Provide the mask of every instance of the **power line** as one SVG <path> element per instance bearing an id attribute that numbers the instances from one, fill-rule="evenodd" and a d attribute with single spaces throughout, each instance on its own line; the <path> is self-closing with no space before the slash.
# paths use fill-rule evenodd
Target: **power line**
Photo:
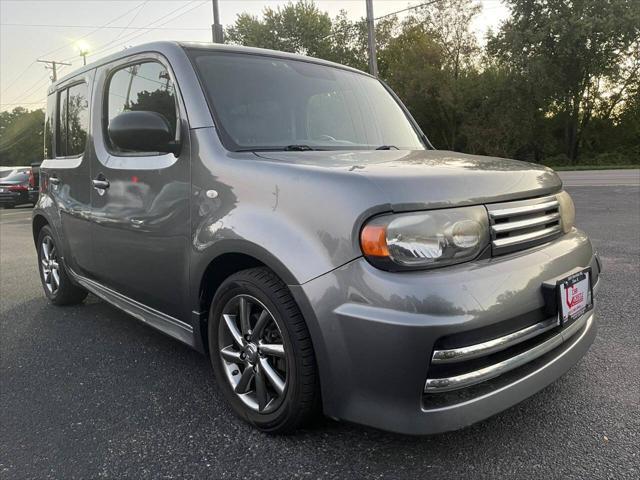
<path id="1" fill-rule="evenodd" d="M 383 15 L 374 18 L 374 20 L 378 20 L 381 19 L 411 10 L 419 8 L 424 6 L 428 6 L 439 2 L 443 0 L 431 0 L 431 1 L 412 6 L 410 6 L 406 8 Z"/>
<path id="2" fill-rule="evenodd" d="M 2 94 L 6 93 L 6 91 L 12 87 L 15 83 L 22 78 L 22 77 L 30 68 L 32 66 L 37 62 L 34 60 L 18 75 L 14 78 L 14 80 L 10 82 L 8 86 L 7 86 L 2 90 Z"/>
<path id="3" fill-rule="evenodd" d="M 25 90 L 19 95 L 15 97 L 14 102 L 18 102 L 18 99 L 23 98 L 26 100 L 37 90 L 42 87 L 46 86 L 49 79 L 46 71 L 45 74 L 37 80 L 29 87 Z M 62 65 L 58 71 L 64 69 L 66 65 Z"/>
<path id="4" fill-rule="evenodd" d="M 158 25 L 160 27 L 165 25 L 202 6 L 210 0 L 204 0 L 199 3 L 171 18 Z M 128 42 L 134 39 L 149 33 L 149 31 L 143 31 L 136 34 L 135 33 L 124 40 Z M 180 8 L 175 10 L 151 23 L 151 24 L 156 23 L 164 18 L 180 9 Z M 193 0 L 184 6 L 187 6 L 191 4 L 197 0 Z M 109 50 L 113 48 L 117 48 L 117 46 L 108 48 L 101 50 Z"/>
<path id="5" fill-rule="evenodd" d="M 121 37 L 124 33 L 132 24 L 136 19 L 150 0 L 145 0 L 138 11 L 135 14 L 126 25 L 125 29 L 121 30 L 113 41 L 115 41 Z"/>
<path id="6" fill-rule="evenodd" d="M 126 30 L 195 30 L 199 31 L 206 30 L 210 30 L 210 28 L 204 27 L 168 27 L 164 28 L 160 27 L 146 27 L 116 26 L 101 26 L 103 27 L 92 25 L 74 25 L 52 24 L 29 24 L 7 23 L 2 23 L 0 26 L 32 27 L 37 28 L 96 28 L 103 29 Z"/>
<path id="7" fill-rule="evenodd" d="M 406 8 L 373 18 L 374 22 L 375 21 L 402 13 L 411 10 L 441 2 L 442 0 L 431 0 L 431 1 L 422 3 L 417 5 L 410 6 Z M 361 19 L 355 22 L 351 25 L 347 25 L 346 27 L 339 30 L 326 36 L 322 37 L 322 40 L 328 39 L 353 28 L 358 28 L 359 25 L 366 24 L 367 20 L 365 19 Z"/>
<path id="8" fill-rule="evenodd" d="M 64 49 L 77 43 L 78 41 L 83 39 L 110 25 L 116 21 L 124 17 L 136 9 L 142 6 L 146 2 L 142 2 L 126 11 L 122 14 L 114 18 L 108 22 L 101 26 L 84 35 L 73 41 L 66 44 L 61 47 L 57 48 L 39 56 L 40 57 L 45 57 Z"/>
<path id="9" fill-rule="evenodd" d="M 52 60 L 42 60 L 38 59 L 37 62 L 45 64 L 45 68 L 47 69 L 51 69 L 52 71 L 52 78 L 53 82 L 57 81 L 57 65 L 64 65 L 69 66 L 72 64 L 63 62 L 59 62 Z"/>
<path id="10" fill-rule="evenodd" d="M 25 90 L 20 94 L 15 97 L 14 98 L 14 102 L 19 100 L 20 98 L 24 98 L 34 92 L 37 86 L 39 88 L 43 81 L 46 83 L 48 80 L 48 74 L 46 71 L 43 76 L 42 76 L 32 84 Z"/>
<path id="11" fill-rule="evenodd" d="M 158 25 L 158 26 L 162 26 L 186 14 L 195 9 L 200 7 L 206 3 L 208 3 L 208 0 L 204 0 L 199 3 Z M 102 45 L 95 50 L 92 55 L 105 52 L 114 48 L 118 48 L 121 45 L 108 46 L 116 42 L 114 40 Z M 126 35 L 121 40 L 121 42 L 128 42 L 143 35 L 148 34 L 149 30 Z M 191 2 L 176 9 L 150 23 L 149 26 L 162 20 L 188 5 L 192 4 L 197 0 L 192 0 Z"/>
<path id="12" fill-rule="evenodd" d="M 95 48 L 91 54 L 95 55 L 109 49 L 109 46 L 113 44 L 117 41 L 128 41 L 140 35 L 149 32 L 144 30 L 141 34 L 136 33 L 144 28 L 148 27 L 153 25 L 180 10 L 194 3 L 197 0 L 190 0 L 186 5 L 182 5 L 179 7 L 170 11 L 170 12 L 149 23 L 143 27 L 138 27 L 135 32 L 130 32 L 122 38 L 117 38 L 113 40 L 107 42 Z M 64 60 L 66 61 L 75 58 L 75 56 Z M 175 19 L 176 18 L 170 18 L 166 23 Z M 188 10 L 181 14 L 187 13 Z M 165 24 L 163 24 L 155 26 L 161 26 Z"/>
<path id="13" fill-rule="evenodd" d="M 75 41 L 66 44 L 62 46 L 42 54 L 37 57 L 40 58 L 48 56 L 72 45 L 78 40 L 83 39 L 104 28 L 127 15 L 136 9 L 144 5 L 148 0 L 141 3 L 130 9 L 101 26 L 82 36 Z M 21 79 L 24 74 L 38 61 L 34 60 L 7 86 L 3 89 L 2 93 L 4 94 L 10 88 Z M 37 81 L 38 84 L 41 80 L 46 77 L 41 77 L 41 79 Z"/>
<path id="14" fill-rule="evenodd" d="M 46 75 L 38 80 L 22 93 L 16 97 L 16 99 L 28 97 L 30 95 L 46 81 Z M 190 2 L 177 8 L 172 10 L 166 14 L 147 24 L 146 26 L 157 24 L 158 22 L 191 5 L 198 0 L 191 0 Z M 203 0 L 198 4 L 184 11 L 173 17 L 169 18 L 157 26 L 162 26 L 207 3 L 207 0 Z M 119 40 L 117 39 L 107 42 L 99 47 L 91 54 L 101 53 L 115 47 L 108 47 Z M 140 33 L 133 32 L 126 35 L 121 40 L 126 42 L 150 32 L 147 30 Z M 61 61 L 66 62 L 75 59 L 76 55 L 72 56 Z M 135 8 L 142 6 L 147 2 L 143 2 Z M 115 19 L 108 23 L 111 23 L 117 19 Z M 131 13 L 130 9 L 127 13 Z"/>

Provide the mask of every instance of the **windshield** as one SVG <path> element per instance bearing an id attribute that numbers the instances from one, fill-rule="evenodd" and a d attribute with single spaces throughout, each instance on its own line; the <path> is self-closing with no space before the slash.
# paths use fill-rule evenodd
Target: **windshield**
<path id="1" fill-rule="evenodd" d="M 214 52 L 194 49 L 189 52 L 208 96 L 225 146 L 232 150 L 332 150 L 394 148 L 412 150 L 424 150 L 424 144 L 399 104 L 379 81 L 369 76 L 342 69 L 303 61 L 240 53 Z"/>

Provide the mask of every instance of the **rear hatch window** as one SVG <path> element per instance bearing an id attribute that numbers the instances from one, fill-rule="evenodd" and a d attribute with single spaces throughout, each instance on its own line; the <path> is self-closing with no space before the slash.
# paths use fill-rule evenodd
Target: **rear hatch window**
<path id="1" fill-rule="evenodd" d="M 8 172 L 1 172 L 4 173 L 8 173 L 8 175 L 0 178 L 0 183 L 24 183 L 28 182 L 29 178 L 29 170 L 22 170 L 14 171 L 16 170 Z"/>

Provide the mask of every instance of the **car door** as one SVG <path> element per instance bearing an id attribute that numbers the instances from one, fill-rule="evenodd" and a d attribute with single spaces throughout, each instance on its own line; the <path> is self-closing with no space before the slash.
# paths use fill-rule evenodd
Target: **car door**
<path id="1" fill-rule="evenodd" d="M 181 320 L 187 317 L 188 281 L 190 163 L 188 144 L 188 126 L 170 67 L 162 56 L 145 53 L 100 68 L 97 73 L 96 88 L 102 96 L 96 107 L 93 120 L 102 124 L 93 130 L 96 155 L 92 165 L 92 192 L 91 197 L 93 229 L 94 259 L 96 266 L 96 280 L 132 300 Z M 179 155 L 154 152 L 121 151 L 110 139 L 108 133 L 109 123 L 120 113 L 134 110 L 155 112 L 164 116 L 174 128 L 176 142 L 183 142 Z"/>
<path id="2" fill-rule="evenodd" d="M 89 275 L 94 268 L 92 251 L 90 215 L 91 205 L 90 171 L 91 151 L 87 142 L 91 126 L 90 110 L 93 76 L 93 70 L 72 78 L 61 84 L 48 96 L 45 126 L 45 158 L 40 167 L 41 184 L 52 204 L 48 206 L 55 229 L 60 238 L 66 265 L 75 272 L 84 275 Z"/>

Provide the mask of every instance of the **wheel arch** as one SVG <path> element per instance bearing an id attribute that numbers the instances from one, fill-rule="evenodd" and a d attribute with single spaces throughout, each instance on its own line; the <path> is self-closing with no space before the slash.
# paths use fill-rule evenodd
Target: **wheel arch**
<path id="1" fill-rule="evenodd" d="M 199 327 L 197 331 L 200 337 L 200 342 L 204 351 L 208 353 L 207 329 L 208 315 L 211 304 L 216 292 L 222 283 L 230 276 L 245 269 L 257 267 L 265 267 L 271 270 L 288 286 L 300 284 L 288 268 L 279 260 L 263 248 L 250 242 L 242 241 L 226 240 L 219 243 L 207 260 L 202 262 L 196 278 L 197 292 L 197 298 L 194 299 L 195 311 L 199 312 Z"/>
<path id="2" fill-rule="evenodd" d="M 32 231 L 34 243 L 37 248 L 37 243 L 40 232 L 44 226 L 50 225 L 50 223 L 46 217 L 42 214 L 34 214 L 32 221 Z"/>

